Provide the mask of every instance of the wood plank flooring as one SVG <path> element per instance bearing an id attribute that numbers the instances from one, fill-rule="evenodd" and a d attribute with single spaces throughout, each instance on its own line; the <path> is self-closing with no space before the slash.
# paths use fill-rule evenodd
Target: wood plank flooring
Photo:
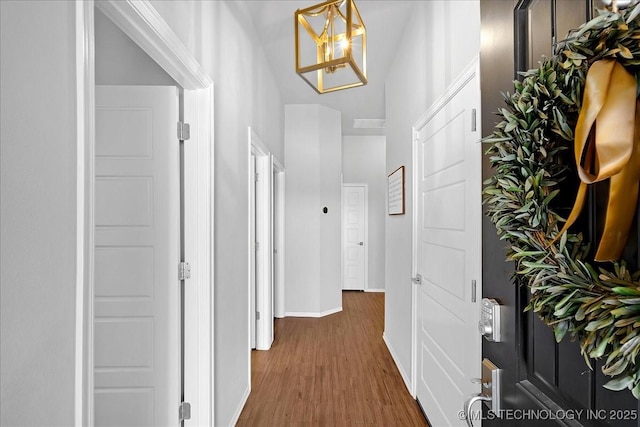
<path id="1" fill-rule="evenodd" d="M 404 426 L 427 426 L 426 422 L 416 402 L 410 395 L 382 338 L 384 317 L 384 293 L 343 292 L 343 311 L 323 318 L 295 318 L 275 319 L 275 341 L 270 351 L 252 351 L 252 391 L 236 426 Z"/>

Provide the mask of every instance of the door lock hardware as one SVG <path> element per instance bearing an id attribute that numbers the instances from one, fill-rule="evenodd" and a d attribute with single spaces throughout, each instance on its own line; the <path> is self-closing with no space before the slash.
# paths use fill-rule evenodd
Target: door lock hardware
<path id="1" fill-rule="evenodd" d="M 481 307 L 480 320 L 478 324 L 479 331 L 482 336 L 489 341 L 496 342 L 502 342 L 501 327 L 501 306 L 495 299 L 483 298 L 481 302 Z"/>
<path id="2" fill-rule="evenodd" d="M 474 404 L 479 401 L 485 402 L 490 410 L 499 417 L 501 417 L 501 392 L 502 394 L 501 374 L 502 370 L 494 365 L 489 359 L 485 358 L 482 362 L 482 378 L 473 378 L 471 382 L 481 384 L 481 392 L 468 396 L 464 403 L 464 415 L 468 427 L 473 427 L 472 420 L 471 409 Z"/>
<path id="3" fill-rule="evenodd" d="M 421 274 L 417 273 L 415 277 L 412 278 L 412 282 L 415 284 L 420 285 L 422 284 L 422 278 Z"/>

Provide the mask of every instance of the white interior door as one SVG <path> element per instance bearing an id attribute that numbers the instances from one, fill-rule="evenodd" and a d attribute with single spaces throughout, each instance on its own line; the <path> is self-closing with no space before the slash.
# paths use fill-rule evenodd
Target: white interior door
<path id="1" fill-rule="evenodd" d="M 344 184 L 342 193 L 343 203 L 343 289 L 348 290 L 364 290 L 366 287 L 366 229 L 367 189 L 365 185 L 348 184 Z"/>
<path id="2" fill-rule="evenodd" d="M 179 145 L 176 135 L 176 124 L 178 116 L 178 96 L 176 87 L 97 86 L 96 91 L 95 226 L 94 367 L 95 426 L 155 426 L 178 425 L 178 406 L 180 402 L 180 317 L 178 268 L 179 258 Z"/>
<path id="3" fill-rule="evenodd" d="M 255 296 L 250 300 L 250 321 L 255 330 L 255 339 L 252 343 L 252 348 L 259 350 L 270 350 L 274 337 L 273 294 L 273 281 L 272 264 L 273 260 L 272 227 L 272 211 L 273 201 L 272 182 L 273 170 L 272 157 L 267 148 L 254 130 L 249 127 L 248 135 L 250 158 L 250 213 L 250 224 L 249 229 L 250 235 L 251 259 L 250 293 Z"/>
<path id="4" fill-rule="evenodd" d="M 475 301 L 475 293 L 480 296 L 481 246 L 481 162 L 480 132 L 474 123 L 480 104 L 479 81 L 475 67 L 463 76 L 439 105 L 435 106 L 416 129 L 414 169 L 415 201 L 414 252 L 415 274 L 421 276 L 421 285 L 416 285 L 416 346 L 417 396 L 431 424 L 435 426 L 465 425 L 458 415 L 465 397 L 477 390 L 477 385 L 470 382 L 471 378 L 479 377 L 481 360 L 481 339 L 477 329 L 479 306 Z M 477 281 L 477 290 L 471 283 Z"/>

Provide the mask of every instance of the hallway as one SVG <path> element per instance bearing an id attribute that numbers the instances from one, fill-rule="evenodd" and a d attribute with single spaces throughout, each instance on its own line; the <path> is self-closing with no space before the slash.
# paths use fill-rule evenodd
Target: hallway
<path id="1" fill-rule="evenodd" d="M 384 323 L 384 293 L 345 292 L 343 294 L 343 311 L 323 318 L 293 318 L 275 319 L 275 343 L 270 351 L 252 351 L 252 391 L 236 426 L 348 426 L 361 425 L 384 426 L 426 426 L 425 421 L 415 400 L 410 396 L 382 338 Z"/>

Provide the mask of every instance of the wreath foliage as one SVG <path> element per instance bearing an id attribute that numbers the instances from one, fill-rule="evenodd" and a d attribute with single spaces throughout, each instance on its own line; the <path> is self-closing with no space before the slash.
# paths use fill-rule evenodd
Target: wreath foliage
<path id="1" fill-rule="evenodd" d="M 621 12 L 600 11 L 599 15 L 573 32 L 556 47 L 553 57 L 543 60 L 538 68 L 522 73 L 522 81 L 515 81 L 515 93 L 503 95 L 507 106 L 498 112 L 502 120 L 485 141 L 491 144 L 488 152 L 495 174 L 484 183 L 484 203 L 501 239 L 509 243 L 507 259 L 515 262 L 515 280 L 528 286 L 531 292 L 531 300 L 526 310 L 533 310 L 554 332 L 558 342 L 567 334 L 579 341 L 586 363 L 591 367 L 591 359 L 603 359 L 603 372 L 612 378 L 604 387 L 613 390 L 630 389 L 636 398 L 640 400 L 640 364 L 637 358 L 640 348 L 640 271 L 630 272 L 623 261 L 596 265 L 588 260 L 589 245 L 580 234 L 566 232 L 558 236 L 564 219 L 557 211 L 559 184 L 572 173 L 563 160 L 563 152 L 573 146 L 573 133 L 580 110 L 587 71 L 593 62 L 603 59 L 615 59 L 639 80 L 640 76 L 640 4 L 636 4 Z"/>

